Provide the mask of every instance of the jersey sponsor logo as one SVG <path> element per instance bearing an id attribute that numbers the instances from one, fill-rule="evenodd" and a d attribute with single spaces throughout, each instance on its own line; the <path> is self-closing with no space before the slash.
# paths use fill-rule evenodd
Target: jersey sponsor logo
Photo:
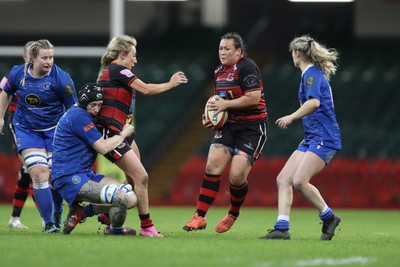
<path id="1" fill-rule="evenodd" d="M 86 132 L 94 128 L 95 126 L 93 122 L 92 122 L 88 124 L 83 127 L 83 130 Z"/>
<path id="2" fill-rule="evenodd" d="M 40 96 L 38 96 L 34 94 L 28 94 L 25 98 L 25 102 L 30 106 L 34 107 L 38 107 L 41 103 L 41 101 L 39 97 Z"/>
<path id="3" fill-rule="evenodd" d="M 227 99 L 227 92 L 225 91 L 219 91 L 218 94 L 221 98 L 226 99 Z"/>
<path id="4" fill-rule="evenodd" d="M 121 74 L 128 77 L 132 77 L 134 74 L 128 69 L 124 69 L 120 71 L 120 75 Z"/>
<path id="5" fill-rule="evenodd" d="M 64 89 L 65 95 L 68 96 L 72 96 L 74 92 L 73 93 L 73 89 L 71 85 L 69 83 Z"/>
<path id="6" fill-rule="evenodd" d="M 306 80 L 306 86 L 308 90 L 315 82 L 315 79 L 312 75 L 310 78 L 309 76 Z"/>
<path id="7" fill-rule="evenodd" d="M 258 86 L 258 80 L 259 80 L 257 76 L 258 75 L 252 74 L 247 75 L 244 79 L 244 81 L 246 85 L 246 87 L 250 88 L 256 86 Z"/>
<path id="8" fill-rule="evenodd" d="M 75 184 L 80 184 L 81 182 L 81 177 L 77 175 L 74 175 L 71 179 L 72 183 Z"/>

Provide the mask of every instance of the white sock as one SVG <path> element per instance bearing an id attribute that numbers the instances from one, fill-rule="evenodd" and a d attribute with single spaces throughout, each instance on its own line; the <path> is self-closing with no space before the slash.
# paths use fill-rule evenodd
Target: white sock
<path id="1" fill-rule="evenodd" d="M 282 220 L 290 222 L 289 221 L 289 216 L 287 215 L 278 215 L 277 221 Z"/>
<path id="2" fill-rule="evenodd" d="M 328 210 L 329 209 L 328 205 L 325 205 L 325 206 L 320 213 L 322 214 Z"/>

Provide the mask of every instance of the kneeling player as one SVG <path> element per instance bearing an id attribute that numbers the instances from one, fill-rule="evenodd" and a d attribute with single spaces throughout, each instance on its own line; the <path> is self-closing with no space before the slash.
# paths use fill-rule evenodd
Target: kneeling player
<path id="1" fill-rule="evenodd" d="M 124 185 L 113 178 L 98 174 L 91 170 L 98 153 L 103 154 L 107 153 L 119 146 L 125 138 L 131 135 L 134 130 L 132 125 L 125 125 L 121 133 L 105 140 L 96 127 L 95 119 L 103 102 L 103 93 L 101 88 L 93 84 L 88 84 L 79 91 L 79 104 L 71 107 L 60 120 L 55 131 L 52 173 L 52 183 L 54 187 L 67 202 L 70 206 L 70 210 L 64 225 L 63 234 L 69 234 L 84 218 L 107 212 L 110 216 L 110 226 L 104 229 L 104 235 L 136 235 L 136 230 L 129 228 L 123 227 L 127 214 L 127 210 L 137 206 L 137 198 L 130 185 Z M 83 201 L 92 202 L 83 207 L 78 204 Z"/>

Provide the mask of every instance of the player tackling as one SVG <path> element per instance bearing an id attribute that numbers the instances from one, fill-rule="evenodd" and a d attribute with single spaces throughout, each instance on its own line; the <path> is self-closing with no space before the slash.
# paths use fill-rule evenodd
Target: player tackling
<path id="1" fill-rule="evenodd" d="M 114 149 L 122 143 L 124 139 L 132 134 L 134 130 L 133 126 L 129 124 L 125 125 L 120 133 L 105 140 L 95 126 L 95 118 L 103 104 L 103 90 L 95 84 L 87 84 L 79 93 L 79 103 L 70 108 L 60 120 L 57 126 L 54 138 L 54 145 L 52 179 L 53 186 L 70 205 L 70 211 L 64 225 L 63 234 L 69 234 L 84 218 L 103 213 L 109 213 L 111 224 L 104 229 L 104 235 L 135 235 L 137 231 L 123 226 L 127 215 L 127 210 L 137 205 L 137 198 L 130 185 L 124 185 L 113 178 L 98 174 L 92 171 L 93 164 L 97 156 L 97 153 L 104 154 Z M 83 207 L 78 204 L 84 200 L 92 203 Z"/>

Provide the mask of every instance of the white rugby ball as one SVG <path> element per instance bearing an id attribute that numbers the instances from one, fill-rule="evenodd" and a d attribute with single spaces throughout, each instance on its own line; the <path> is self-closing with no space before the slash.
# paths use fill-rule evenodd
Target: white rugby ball
<path id="1" fill-rule="evenodd" d="M 229 115 L 227 111 L 222 111 L 218 113 L 217 112 L 213 110 L 209 110 L 208 107 L 209 102 L 214 101 L 216 101 L 216 99 L 213 99 L 217 96 L 216 95 L 212 95 L 208 100 L 205 106 L 205 110 L 204 113 L 206 120 L 209 120 L 214 127 L 215 129 L 219 129 L 225 124 L 227 120 Z"/>

